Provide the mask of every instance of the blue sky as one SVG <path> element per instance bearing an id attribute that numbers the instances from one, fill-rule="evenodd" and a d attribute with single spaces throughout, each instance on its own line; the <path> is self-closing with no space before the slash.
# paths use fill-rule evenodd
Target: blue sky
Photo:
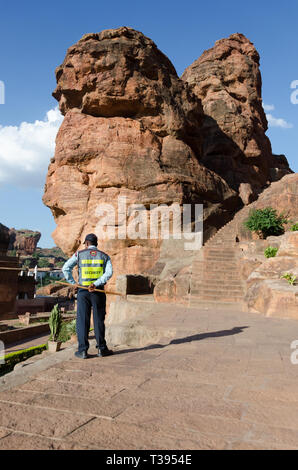
<path id="1" fill-rule="evenodd" d="M 296 0 L 288 0 L 284 2 L 252 0 L 248 2 L 214 0 L 210 2 L 194 0 L 175 1 L 171 0 L 131 1 L 64 1 L 41 2 L 28 0 L 2 3 L 0 21 L 0 39 L 1 49 L 0 80 L 5 86 L 5 104 L 0 104 L 0 222 L 10 227 L 38 230 L 42 232 L 40 246 L 49 247 L 55 245 L 50 233 L 56 228 L 50 210 L 44 206 L 41 200 L 45 178 L 47 163 L 54 152 L 53 144 L 47 146 L 43 143 L 52 141 L 61 121 L 58 114 L 54 110 L 57 104 L 51 94 L 55 87 L 55 68 L 63 61 L 67 48 L 78 40 L 83 34 L 126 25 L 135 28 L 151 38 L 173 63 L 179 75 L 207 49 L 213 46 L 215 41 L 236 32 L 244 33 L 255 45 L 261 56 L 261 70 L 263 82 L 263 102 L 267 104 L 270 124 L 267 134 L 271 141 L 274 153 L 284 153 L 294 171 L 298 171 L 297 135 L 298 121 L 298 105 L 291 102 L 291 94 L 295 91 L 289 87 L 294 80 L 298 80 L 297 32 L 298 4 Z M 9 151 L 10 159 L 1 156 L 2 149 Z M 13 147 L 6 149 L 9 141 Z"/>

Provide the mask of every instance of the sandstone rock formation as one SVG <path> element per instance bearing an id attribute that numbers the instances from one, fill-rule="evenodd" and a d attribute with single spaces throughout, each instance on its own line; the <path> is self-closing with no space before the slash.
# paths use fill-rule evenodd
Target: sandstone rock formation
<path id="1" fill-rule="evenodd" d="M 190 86 L 192 90 L 202 101 L 204 111 L 202 163 L 207 167 L 223 177 L 233 189 L 239 192 L 244 204 L 250 204 L 257 196 L 271 181 L 275 181 L 290 172 L 286 158 L 282 155 L 272 155 L 271 143 L 265 133 L 267 129 L 267 120 L 262 106 L 261 89 L 261 76 L 259 68 L 259 55 L 253 44 L 243 34 L 233 34 L 228 38 L 217 41 L 214 47 L 204 52 L 201 57 L 185 70 L 182 77 Z"/>
<path id="2" fill-rule="evenodd" d="M 48 284 L 48 285 L 41 287 L 36 290 L 36 295 L 39 296 L 50 296 L 61 297 L 71 299 L 73 299 L 75 294 L 74 289 L 71 287 L 65 287 L 61 285 L 55 284 Z"/>
<path id="3" fill-rule="evenodd" d="M 43 201 L 52 210 L 57 226 L 53 236 L 56 243 L 68 256 L 80 246 L 80 241 L 86 233 L 95 231 L 99 220 L 98 205 L 104 203 L 113 205 L 117 216 L 117 197 L 125 195 L 128 204 L 143 204 L 146 216 L 150 218 L 150 204 L 204 203 L 205 236 L 214 233 L 219 226 L 230 218 L 241 202 L 238 196 L 221 177 L 199 163 L 202 144 L 200 125 L 203 117 L 200 99 L 190 92 L 186 83 L 179 79 L 171 62 L 161 53 L 153 42 L 137 31 L 124 27 L 116 30 L 108 30 L 98 34 L 86 34 L 78 43 L 68 49 L 64 63 L 56 69 L 57 87 L 54 94 L 65 117 L 57 136 L 55 155 L 49 167 Z M 101 236 L 99 247 L 111 255 L 117 274 L 146 272 L 153 267 L 159 256 L 160 240 L 147 240 L 128 238 L 119 240 Z M 113 226 L 117 224 L 111 215 L 109 223 Z"/>
<path id="4" fill-rule="evenodd" d="M 9 241 L 9 250 L 15 250 L 21 255 L 30 255 L 34 253 L 41 236 L 41 232 L 29 230 L 25 229 L 19 230 L 12 228 L 9 231 L 10 240 Z"/>
<path id="5" fill-rule="evenodd" d="M 179 79 L 171 62 L 156 46 L 153 41 L 131 28 L 122 28 L 86 35 L 68 50 L 63 64 L 56 69 L 57 88 L 53 93 L 65 118 L 57 135 L 55 155 L 49 166 L 43 201 L 52 211 L 57 227 L 53 234 L 55 242 L 68 256 L 78 249 L 83 238 L 89 231 L 99 234 L 99 247 L 110 254 L 115 268 L 114 283 L 118 273 L 135 274 L 147 273 L 152 281 L 171 279 L 171 288 L 179 296 L 181 285 L 187 286 L 186 280 L 191 257 L 181 255 L 177 248 L 168 260 L 163 258 L 161 239 L 146 239 L 129 235 L 118 239 L 118 235 L 124 228 L 124 210 L 118 207 L 118 197 L 125 197 L 127 205 L 140 206 L 140 220 L 149 222 L 153 212 L 150 204 L 164 204 L 171 208 L 174 203 L 204 204 L 204 241 L 228 221 L 243 204 L 249 204 L 271 182 L 291 171 L 284 156 L 273 156 L 269 140 L 265 134 L 267 123 L 261 100 L 261 78 L 259 68 L 259 55 L 251 42 L 242 35 L 236 34 L 217 42 L 215 47 L 204 53 Z M 108 227 L 115 228 L 114 238 L 110 233 L 99 233 L 98 223 L 102 220 L 103 213 L 98 210 L 106 204 L 106 219 Z M 165 285 L 154 293 L 164 299 Z M 129 215 L 126 223 L 131 223 L 136 213 Z"/>

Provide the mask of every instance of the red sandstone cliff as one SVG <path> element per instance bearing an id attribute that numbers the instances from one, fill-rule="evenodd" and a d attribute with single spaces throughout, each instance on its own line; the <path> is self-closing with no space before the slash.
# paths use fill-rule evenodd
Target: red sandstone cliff
<path id="1" fill-rule="evenodd" d="M 261 89 L 262 84 L 259 66 L 260 58 L 255 46 L 242 34 L 233 34 L 228 38 L 222 39 L 216 42 L 214 47 L 206 51 L 191 65 L 186 69 L 182 76 L 201 101 L 204 109 L 202 163 L 223 177 L 232 188 L 240 193 L 244 204 L 252 202 L 257 196 L 271 181 L 275 181 L 290 172 L 286 158 L 282 156 L 273 155 L 270 142 L 265 133 L 268 126 L 262 104 Z"/>
<path id="2" fill-rule="evenodd" d="M 124 27 L 116 30 L 108 30 L 98 34 L 86 34 L 78 43 L 68 49 L 64 62 L 56 71 L 57 87 L 54 94 L 65 117 L 57 136 L 55 155 L 49 167 L 43 201 L 52 210 L 57 226 L 53 234 L 56 243 L 66 254 L 70 254 L 79 247 L 79 242 L 86 233 L 95 231 L 99 218 L 96 212 L 98 204 L 107 203 L 114 205 L 117 213 L 117 196 L 126 196 L 128 204 L 144 204 L 148 217 L 150 213 L 150 204 L 203 203 L 205 208 L 204 216 L 206 232 L 213 233 L 236 209 L 239 204 L 238 196 L 221 177 L 203 166 L 199 161 L 201 153 L 202 139 L 200 130 L 203 114 L 200 100 L 190 92 L 187 84 L 179 79 L 173 66 L 152 41 L 139 32 Z M 116 273 L 123 272 L 135 273 L 153 266 L 159 255 L 160 240 L 144 240 L 128 238 L 124 240 L 100 240 L 100 247 L 112 255 Z"/>
<path id="3" fill-rule="evenodd" d="M 206 239 L 228 221 L 243 203 L 248 204 L 268 184 L 289 171 L 286 160 L 273 158 L 269 141 L 265 134 L 267 124 L 261 101 L 261 79 L 259 69 L 259 56 L 253 45 L 243 35 L 233 35 L 228 39 L 219 41 L 186 71 L 180 80 L 170 60 L 156 47 L 153 41 L 131 28 L 121 28 L 86 35 L 68 50 L 63 64 L 56 69 L 57 88 L 53 93 L 65 118 L 57 135 L 55 155 L 49 166 L 43 201 L 52 211 L 57 227 L 53 234 L 55 242 L 68 256 L 77 249 L 86 233 L 95 231 L 100 217 L 97 212 L 98 206 L 104 203 L 114 206 L 117 218 L 117 196 L 125 196 L 128 204 L 142 204 L 146 217 L 150 217 L 150 204 L 199 203 L 204 204 L 204 234 Z M 117 274 L 147 272 L 154 266 L 160 255 L 160 240 L 147 240 L 127 238 L 122 240 L 100 237 L 99 247 L 110 254 Z M 109 224 L 117 227 L 117 221 L 110 217 Z"/>

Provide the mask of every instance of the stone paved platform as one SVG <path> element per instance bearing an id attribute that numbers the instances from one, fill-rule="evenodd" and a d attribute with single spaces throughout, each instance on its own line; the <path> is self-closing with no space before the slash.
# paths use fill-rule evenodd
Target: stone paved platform
<path id="1" fill-rule="evenodd" d="M 156 343 L 136 348 L 118 347 L 113 357 L 101 358 L 95 356 L 94 341 L 88 360 L 79 360 L 73 356 L 74 348 L 59 352 L 40 361 L 40 367 L 24 366 L 21 379 L 16 372 L 0 378 L 0 449 L 254 449 L 298 449 L 298 366 L 291 363 L 291 343 L 298 338 L 298 325 L 297 321 L 273 319 L 229 309 L 218 304 L 214 307 L 189 309 L 176 306 L 165 306 L 164 315 L 155 320 L 160 328 L 176 327 L 176 337 L 164 337 Z"/>

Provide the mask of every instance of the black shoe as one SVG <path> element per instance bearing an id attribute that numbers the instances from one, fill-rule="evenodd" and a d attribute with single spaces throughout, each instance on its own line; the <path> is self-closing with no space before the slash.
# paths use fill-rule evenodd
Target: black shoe
<path id="1" fill-rule="evenodd" d="M 103 350 L 98 349 L 98 352 L 97 356 L 100 357 L 104 357 L 108 356 L 113 355 L 113 351 L 108 349 L 109 348 L 104 348 L 106 349 L 101 349 Z"/>
<path id="2" fill-rule="evenodd" d="M 76 351 L 75 354 L 76 357 L 83 359 L 87 359 L 88 355 L 86 351 L 81 351 L 83 352 Z"/>

